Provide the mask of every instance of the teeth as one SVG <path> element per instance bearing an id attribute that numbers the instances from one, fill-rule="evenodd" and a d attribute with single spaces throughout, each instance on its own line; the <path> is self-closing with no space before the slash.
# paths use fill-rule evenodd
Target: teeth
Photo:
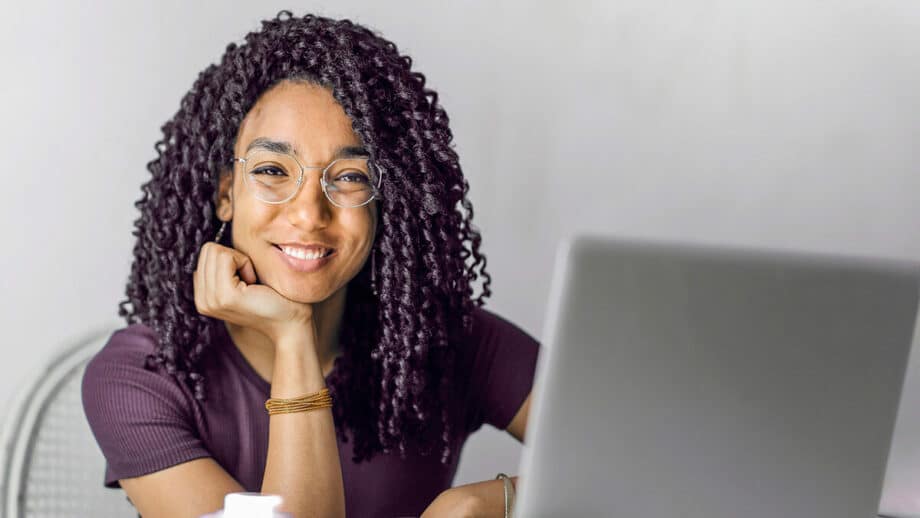
<path id="1" fill-rule="evenodd" d="M 293 257 L 304 260 L 314 260 L 322 257 L 327 253 L 328 249 L 320 249 L 306 250 L 301 248 L 291 247 L 281 247 L 282 251 L 286 254 Z"/>

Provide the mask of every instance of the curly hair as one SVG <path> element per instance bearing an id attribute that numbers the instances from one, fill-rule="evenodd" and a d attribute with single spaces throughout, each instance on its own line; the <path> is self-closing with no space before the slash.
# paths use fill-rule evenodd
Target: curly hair
<path id="1" fill-rule="evenodd" d="M 152 177 L 142 185 L 142 195 L 135 205 L 141 214 L 134 224 L 134 259 L 119 314 L 130 324 L 139 322 L 151 327 L 157 334 L 156 350 L 147 357 L 147 369 L 163 369 L 191 388 L 199 401 L 205 401 L 205 378 L 201 364 L 221 321 L 198 313 L 194 302 L 192 277 L 202 245 L 214 236 L 220 223 L 216 217 L 215 196 L 219 174 L 231 158 L 239 126 L 260 95 L 282 80 L 305 79 L 330 89 L 370 153 L 372 163 L 386 172 L 381 190 L 379 230 L 371 253 L 375 255 L 350 282 L 341 335 L 343 354 L 337 360 L 328 384 L 335 401 L 333 413 L 339 439 L 347 442 L 346 429 L 351 430 L 356 463 L 397 449 L 403 457 L 409 444 L 425 455 L 440 445 L 443 464 L 452 458 L 450 435 L 460 419 L 448 401 L 455 370 L 455 339 L 471 328 L 472 310 L 491 294 L 485 256 L 480 252 L 481 236 L 472 224 L 473 210 L 445 111 L 438 103 L 438 93 L 425 87 L 425 75 L 411 70 L 412 58 L 399 54 L 396 45 L 370 30 L 347 19 L 337 20 L 310 14 L 298 18 L 283 10 L 274 19 L 262 21 L 261 30 L 248 33 L 243 44 L 229 43 L 219 64 L 208 66 L 198 77 L 174 116 L 162 126 L 163 137 L 154 146 L 158 156 L 146 165 Z M 473 283 L 481 278 L 483 291 L 473 299 Z M 371 280 L 376 279 L 377 296 L 371 290 Z"/>

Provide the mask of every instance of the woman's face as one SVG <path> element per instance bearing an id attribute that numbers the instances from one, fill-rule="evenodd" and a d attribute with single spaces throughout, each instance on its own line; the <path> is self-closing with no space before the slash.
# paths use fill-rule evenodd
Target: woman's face
<path id="1" fill-rule="evenodd" d="M 233 175 L 223 175 L 220 182 L 217 215 L 223 221 L 232 220 L 232 245 L 251 259 L 260 282 L 271 287 L 287 298 L 298 302 L 313 303 L 325 300 L 343 288 L 361 269 L 373 245 L 378 214 L 376 201 L 354 208 L 342 208 L 331 203 L 323 192 L 320 181 L 323 169 L 305 169 L 303 183 L 296 195 L 285 203 L 273 205 L 257 199 L 251 186 L 244 181 L 244 165 L 236 164 Z M 351 121 L 329 91 L 322 87 L 304 82 L 284 81 L 264 93 L 242 121 L 234 149 L 234 157 L 245 157 L 251 144 L 258 139 L 288 144 L 293 155 L 306 167 L 328 165 L 343 147 L 363 147 L 360 137 L 352 130 Z M 332 254 L 321 260 L 304 259 L 305 246 L 314 244 L 333 248 Z"/>

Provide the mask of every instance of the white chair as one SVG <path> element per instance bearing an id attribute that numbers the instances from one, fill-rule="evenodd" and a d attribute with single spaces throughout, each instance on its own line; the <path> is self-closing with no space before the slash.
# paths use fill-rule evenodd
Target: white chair
<path id="1" fill-rule="evenodd" d="M 59 352 L 29 387 L 14 402 L 4 424 L 0 457 L 2 467 L 0 501 L 4 518 L 121 518 L 138 516 L 137 512 L 127 499 L 123 491 L 103 487 L 105 460 L 91 432 L 83 411 L 81 393 L 81 381 L 86 364 L 102 347 L 115 329 L 107 328 Z"/>

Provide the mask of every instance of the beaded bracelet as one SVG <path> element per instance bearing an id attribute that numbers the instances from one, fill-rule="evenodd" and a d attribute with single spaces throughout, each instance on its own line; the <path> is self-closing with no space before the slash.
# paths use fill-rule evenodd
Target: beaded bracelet
<path id="1" fill-rule="evenodd" d="M 332 407 L 332 400 L 327 387 L 316 393 L 289 399 L 273 398 L 268 399 L 265 403 L 265 407 L 269 415 L 309 411 L 314 410 Z"/>

